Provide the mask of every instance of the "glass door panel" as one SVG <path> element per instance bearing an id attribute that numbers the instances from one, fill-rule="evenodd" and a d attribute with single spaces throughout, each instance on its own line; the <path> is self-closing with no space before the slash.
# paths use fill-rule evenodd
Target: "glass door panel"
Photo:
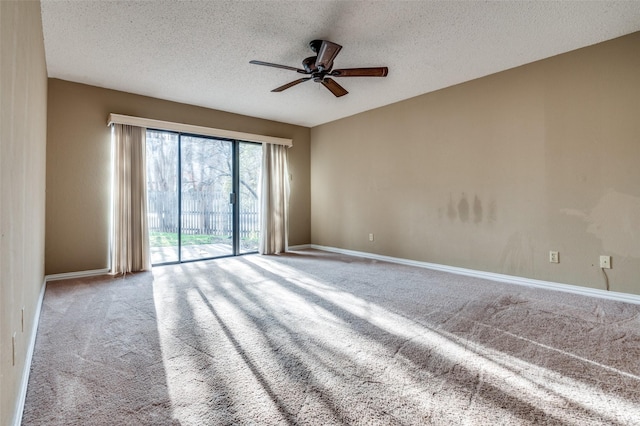
<path id="1" fill-rule="evenodd" d="M 239 183 L 238 200 L 239 220 L 238 224 L 239 240 L 239 253 L 246 253 L 258 251 L 258 244 L 260 233 L 259 204 L 260 196 L 260 186 L 262 155 L 262 145 L 260 144 L 245 142 L 239 142 L 239 158 L 238 165 Z"/>
<path id="2" fill-rule="evenodd" d="M 262 144 L 226 140 L 147 129 L 146 150 L 148 205 L 148 219 L 152 265 L 174 263 L 256 252 L 260 235 L 259 207 L 262 154 Z"/>
<path id="3" fill-rule="evenodd" d="M 178 176 L 178 159 L 179 135 L 175 133 L 148 130 L 146 134 L 146 159 L 148 203 L 148 219 L 151 259 L 152 264 L 179 262 Z"/>
<path id="4" fill-rule="evenodd" d="M 181 135 L 181 176 L 181 260 L 185 261 L 233 255 L 233 207 L 231 195 L 233 191 L 233 142 L 195 136 Z"/>

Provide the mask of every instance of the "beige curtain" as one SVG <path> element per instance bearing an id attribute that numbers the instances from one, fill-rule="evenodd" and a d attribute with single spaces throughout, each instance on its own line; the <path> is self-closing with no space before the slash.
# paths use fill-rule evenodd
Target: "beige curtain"
<path id="1" fill-rule="evenodd" d="M 112 133 L 113 169 L 112 224 L 111 249 L 111 274 L 117 274 L 151 269 L 147 220 L 146 165 L 145 159 L 146 129 L 129 125 L 113 124 Z"/>
<path id="2" fill-rule="evenodd" d="M 289 189 L 289 176 L 287 162 L 287 146 L 272 144 L 263 144 L 263 156 L 261 186 L 261 202 L 260 206 L 261 228 L 259 250 L 260 254 L 276 254 L 287 251 L 288 241 L 288 211 Z"/>

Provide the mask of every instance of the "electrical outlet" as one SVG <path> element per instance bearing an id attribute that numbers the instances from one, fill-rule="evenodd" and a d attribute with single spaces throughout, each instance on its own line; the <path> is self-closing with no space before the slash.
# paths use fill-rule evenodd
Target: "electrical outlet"
<path id="1" fill-rule="evenodd" d="M 600 258 L 600 267 L 603 268 L 607 269 L 611 269 L 611 256 L 601 255 Z"/>
<path id="2" fill-rule="evenodd" d="M 549 254 L 549 262 L 552 263 L 559 263 L 559 252 L 557 251 L 550 251 Z"/>
<path id="3" fill-rule="evenodd" d="M 374 235 L 373 233 L 369 233 L 369 241 L 372 241 L 370 242 L 374 241 Z"/>

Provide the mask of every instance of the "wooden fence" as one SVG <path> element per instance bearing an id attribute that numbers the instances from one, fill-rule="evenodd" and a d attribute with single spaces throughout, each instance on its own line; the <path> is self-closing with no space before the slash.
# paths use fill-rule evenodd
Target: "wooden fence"
<path id="1" fill-rule="evenodd" d="M 230 203 L 229 193 L 217 192 L 197 192 L 183 193 L 181 199 L 182 206 L 181 210 L 182 234 L 229 236 L 232 231 L 232 217 L 233 207 Z M 173 192 L 155 191 L 148 191 L 148 225 L 150 231 L 173 233 L 178 233 L 178 194 Z M 255 236 L 259 231 L 259 207 L 257 199 L 245 197 L 240 201 L 240 225 L 239 230 L 241 239 Z"/>

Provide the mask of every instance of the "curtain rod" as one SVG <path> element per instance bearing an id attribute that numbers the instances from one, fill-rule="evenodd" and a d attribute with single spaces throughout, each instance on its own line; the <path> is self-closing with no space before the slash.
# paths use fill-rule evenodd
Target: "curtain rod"
<path id="1" fill-rule="evenodd" d="M 247 133 L 213 128 L 158 120 L 124 115 L 111 113 L 108 118 L 107 125 L 116 124 L 122 124 L 154 129 L 196 134 L 231 139 L 241 140 L 251 142 L 265 143 L 283 145 L 290 147 L 293 146 L 292 139 L 281 138 L 277 137 Z"/>

